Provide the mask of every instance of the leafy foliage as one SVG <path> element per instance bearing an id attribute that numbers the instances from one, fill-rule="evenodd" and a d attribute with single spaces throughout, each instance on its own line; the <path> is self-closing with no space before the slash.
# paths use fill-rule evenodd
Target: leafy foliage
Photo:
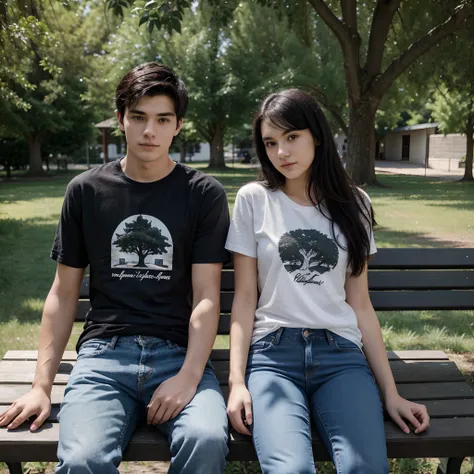
<path id="1" fill-rule="evenodd" d="M 161 230 L 152 226 L 151 222 L 139 215 L 134 222 L 125 224 L 125 229 L 123 234 L 116 234 L 116 239 L 112 244 L 118 246 L 124 253 L 134 253 L 138 255 L 139 259 L 137 266 L 146 266 L 145 259 L 148 255 L 160 255 L 166 253 L 166 249 L 172 245 L 168 243 L 168 238 L 162 234 Z"/>

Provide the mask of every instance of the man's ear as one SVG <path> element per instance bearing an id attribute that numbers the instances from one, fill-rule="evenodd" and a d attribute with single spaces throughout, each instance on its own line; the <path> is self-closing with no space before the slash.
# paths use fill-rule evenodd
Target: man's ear
<path id="1" fill-rule="evenodd" d="M 183 123 L 183 119 L 182 118 L 178 120 L 176 129 L 174 133 L 174 136 L 177 136 L 179 133 L 182 127 Z"/>
<path id="2" fill-rule="evenodd" d="M 116 111 L 116 116 L 119 126 L 120 130 L 123 132 L 125 132 L 124 128 L 123 119 L 119 111 Z"/>

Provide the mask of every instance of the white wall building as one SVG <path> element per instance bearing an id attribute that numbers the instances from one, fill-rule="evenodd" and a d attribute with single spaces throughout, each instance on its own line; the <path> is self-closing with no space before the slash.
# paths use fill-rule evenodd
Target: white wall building
<path id="1" fill-rule="evenodd" d="M 423 166 L 428 162 L 430 147 L 430 136 L 436 133 L 439 123 L 427 123 L 411 126 L 401 127 L 388 132 L 384 141 L 384 158 L 388 161 L 405 161 L 418 164 Z"/>
<path id="2" fill-rule="evenodd" d="M 387 133 L 384 141 L 385 149 L 385 160 L 390 161 L 405 161 L 424 166 L 434 169 L 445 170 L 451 170 L 459 167 L 459 163 L 466 154 L 466 136 L 462 134 L 448 134 L 446 135 L 438 133 L 438 123 L 429 123 L 397 128 Z"/>

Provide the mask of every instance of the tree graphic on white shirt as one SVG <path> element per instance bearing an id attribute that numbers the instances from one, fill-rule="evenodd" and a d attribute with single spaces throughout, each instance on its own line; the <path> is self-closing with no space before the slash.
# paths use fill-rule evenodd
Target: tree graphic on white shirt
<path id="1" fill-rule="evenodd" d="M 314 278 L 332 269 L 337 265 L 339 253 L 336 243 L 326 235 L 314 229 L 296 229 L 286 233 L 281 237 L 278 245 L 280 257 L 286 269 L 290 273 L 298 272 L 298 279 L 294 279 L 299 282 L 315 283 Z"/>

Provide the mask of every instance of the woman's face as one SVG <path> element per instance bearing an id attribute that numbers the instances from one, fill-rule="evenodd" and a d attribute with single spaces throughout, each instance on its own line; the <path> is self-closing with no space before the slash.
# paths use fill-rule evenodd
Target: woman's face
<path id="1" fill-rule="evenodd" d="M 272 123 L 267 120 L 263 120 L 261 125 L 262 139 L 269 159 L 275 168 L 288 180 L 307 179 L 310 174 L 310 168 L 315 156 L 315 147 L 317 143 L 314 139 L 309 129 L 286 131 L 275 127 Z"/>

